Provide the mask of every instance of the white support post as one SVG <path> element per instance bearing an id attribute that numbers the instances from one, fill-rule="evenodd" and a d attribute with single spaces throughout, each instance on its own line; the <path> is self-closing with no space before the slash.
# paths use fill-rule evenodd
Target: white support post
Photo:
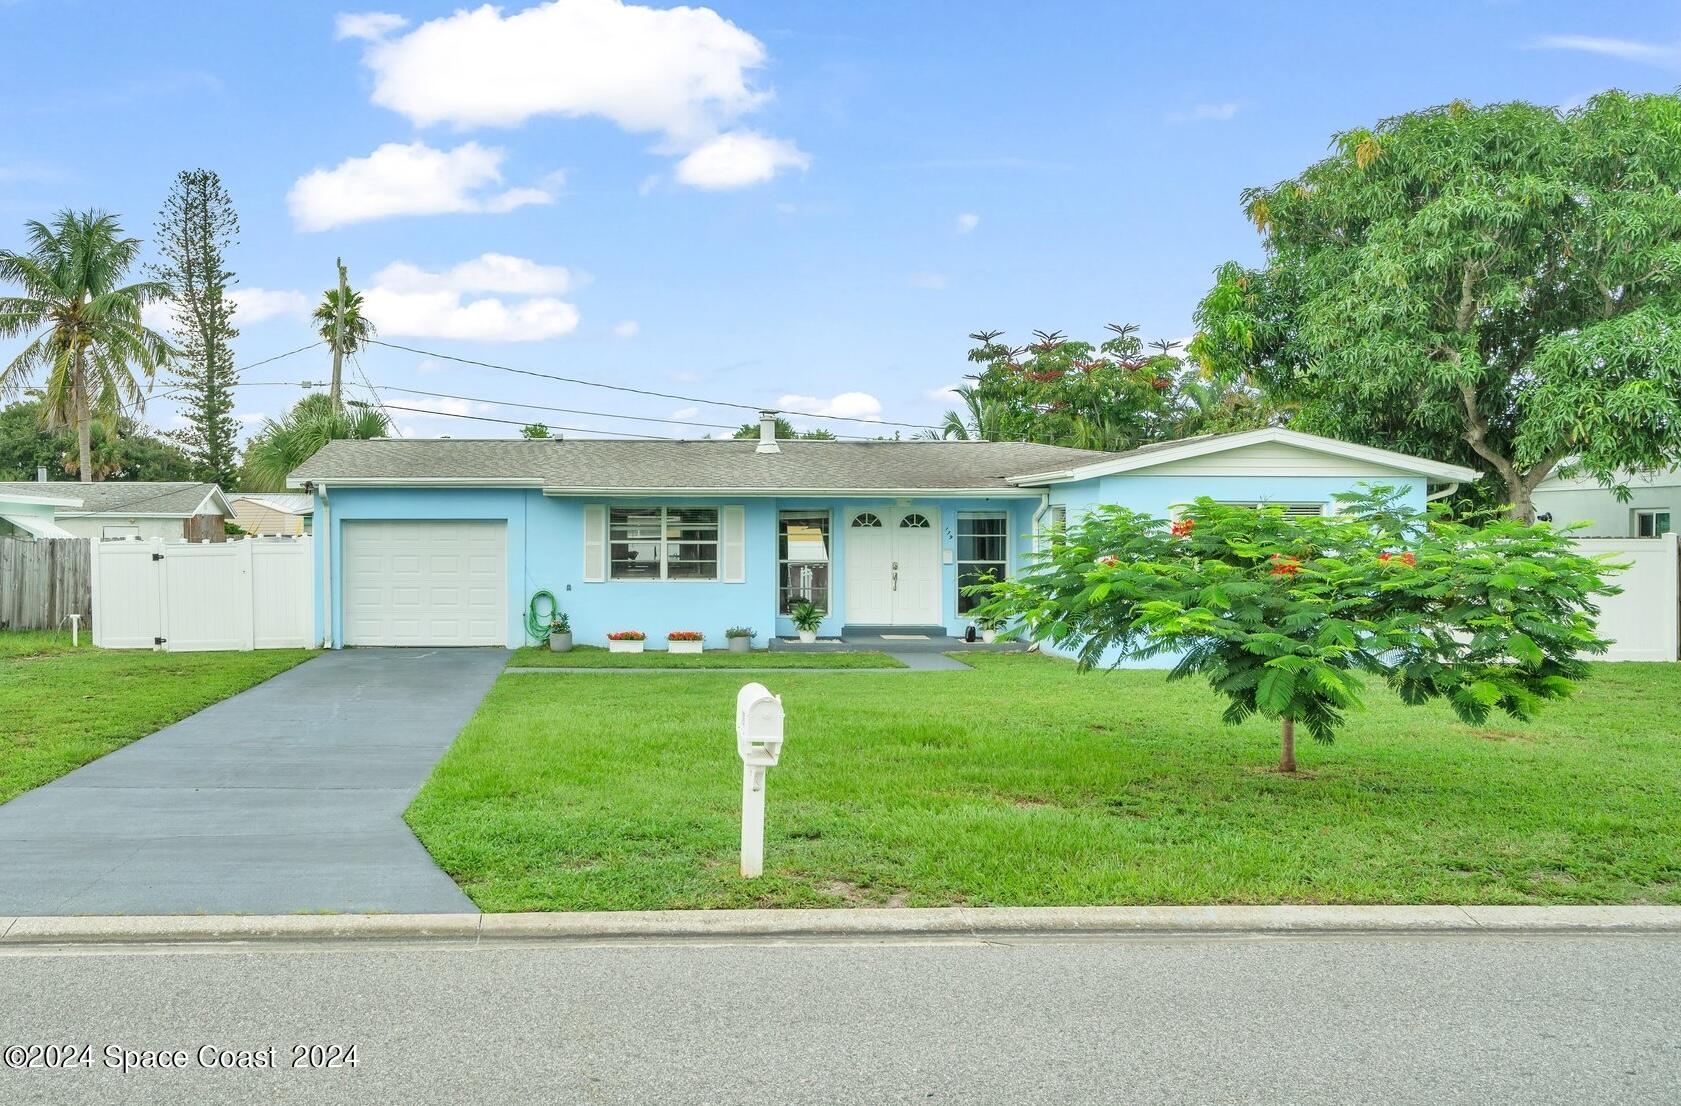
<path id="1" fill-rule="evenodd" d="M 757 878 L 762 875 L 764 851 L 765 795 L 766 770 L 764 766 L 744 765 L 743 810 L 740 869 L 743 878 Z"/>

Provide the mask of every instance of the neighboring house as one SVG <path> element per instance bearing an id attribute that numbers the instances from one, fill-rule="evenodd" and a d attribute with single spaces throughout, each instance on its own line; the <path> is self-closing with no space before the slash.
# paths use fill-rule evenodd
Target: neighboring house
<path id="1" fill-rule="evenodd" d="M 60 509 L 72 509 L 81 507 L 81 500 L 46 494 L 44 486 L 41 494 L 22 494 L 0 489 L 0 537 L 12 537 L 27 540 L 55 538 L 71 538 L 76 536 L 55 523 L 55 516 Z"/>
<path id="2" fill-rule="evenodd" d="M 289 483 L 316 495 L 317 627 L 335 645 L 524 645 L 527 599 L 538 588 L 555 592 L 580 642 L 601 643 L 614 630 L 644 630 L 656 648 L 669 630 L 700 630 L 721 646 L 725 628 L 738 624 L 787 636 L 789 605 L 807 597 L 826 611 L 825 636 L 866 628 L 957 635 L 966 629 L 972 598 L 960 594 L 959 581 L 1014 574 L 1047 524 L 1105 502 L 1160 514 L 1199 496 L 1320 512 L 1360 481 L 1405 486 L 1408 502 L 1422 507 L 1428 486 L 1476 479 L 1474 470 L 1277 429 L 1189 439 L 1117 454 L 1029 444 L 955 441 L 780 441 L 768 420 L 756 441 L 414 440 L 332 441 L 291 475 Z"/>
<path id="3" fill-rule="evenodd" d="M 28 530 L 28 523 L 18 521 L 25 509 L 14 505 L 17 501 L 46 498 L 56 501 L 50 522 L 64 533 L 38 536 L 69 536 L 99 539 L 133 537 L 222 541 L 225 536 L 224 523 L 234 513 L 217 485 L 208 482 L 74 482 L 0 482 L 0 517 L 18 529 Z"/>
<path id="4" fill-rule="evenodd" d="M 291 536 L 311 533 L 313 496 L 301 493 L 265 493 L 229 493 L 228 500 L 234 513 L 233 522 L 247 534 L 266 536 Z"/>
<path id="5" fill-rule="evenodd" d="M 1549 521 L 1559 526 L 1574 523 L 1586 523 L 1582 536 L 1603 537 L 1659 537 L 1674 530 L 1681 521 L 1681 468 L 1667 471 L 1635 474 L 1626 477 L 1629 496 L 1626 501 L 1620 500 L 1614 491 L 1590 477 L 1553 477 L 1540 484 L 1533 493 L 1533 503 L 1538 516 L 1550 516 Z"/>

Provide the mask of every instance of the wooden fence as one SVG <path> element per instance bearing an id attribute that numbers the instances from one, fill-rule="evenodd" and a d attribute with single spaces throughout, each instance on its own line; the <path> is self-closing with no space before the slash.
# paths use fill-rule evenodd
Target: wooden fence
<path id="1" fill-rule="evenodd" d="M 91 631 L 91 561 L 90 538 L 71 538 L 32 540 L 0 536 L 0 629 L 53 629 L 67 624 L 67 615 L 80 613 L 82 630 Z"/>

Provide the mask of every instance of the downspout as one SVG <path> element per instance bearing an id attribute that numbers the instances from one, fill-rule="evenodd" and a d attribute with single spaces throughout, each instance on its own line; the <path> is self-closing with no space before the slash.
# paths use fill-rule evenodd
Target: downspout
<path id="1" fill-rule="evenodd" d="M 1427 502 L 1434 501 L 1445 498 L 1454 494 L 1460 489 L 1460 482 L 1454 482 L 1447 485 L 1441 490 L 1434 493 L 1427 494 L 1426 499 Z"/>
<path id="2" fill-rule="evenodd" d="M 1048 487 L 1041 491 L 1041 503 L 1033 513 L 1030 520 L 1033 553 L 1040 550 L 1040 535 L 1043 531 L 1044 521 L 1048 514 L 1051 507 Z"/>
<path id="3" fill-rule="evenodd" d="M 320 501 L 321 511 L 314 528 L 317 539 L 321 541 L 323 630 L 322 647 L 326 649 L 334 648 L 332 588 L 332 557 L 333 541 L 331 513 L 327 487 L 323 484 L 317 484 L 317 491 Z"/>

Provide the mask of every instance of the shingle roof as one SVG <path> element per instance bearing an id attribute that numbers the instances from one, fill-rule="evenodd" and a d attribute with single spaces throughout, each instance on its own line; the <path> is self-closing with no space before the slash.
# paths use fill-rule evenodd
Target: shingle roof
<path id="1" fill-rule="evenodd" d="M 18 494 L 82 500 L 81 508 L 59 508 L 59 515 L 120 513 L 138 515 L 190 515 L 218 486 L 212 483 L 184 481 L 172 482 L 108 481 L 88 483 L 65 481 L 0 481 L 0 490 Z"/>
<path id="2" fill-rule="evenodd" d="M 758 454 L 756 440 L 553 440 L 379 439 L 331 442 L 290 475 L 293 486 L 305 482 L 445 481 L 534 484 L 542 487 L 613 490 L 747 491 L 1008 490 L 1010 476 L 1097 461 L 1111 455 L 1099 452 L 1025 443 L 942 441 L 853 442 L 798 440 L 779 442 L 780 453 Z"/>

